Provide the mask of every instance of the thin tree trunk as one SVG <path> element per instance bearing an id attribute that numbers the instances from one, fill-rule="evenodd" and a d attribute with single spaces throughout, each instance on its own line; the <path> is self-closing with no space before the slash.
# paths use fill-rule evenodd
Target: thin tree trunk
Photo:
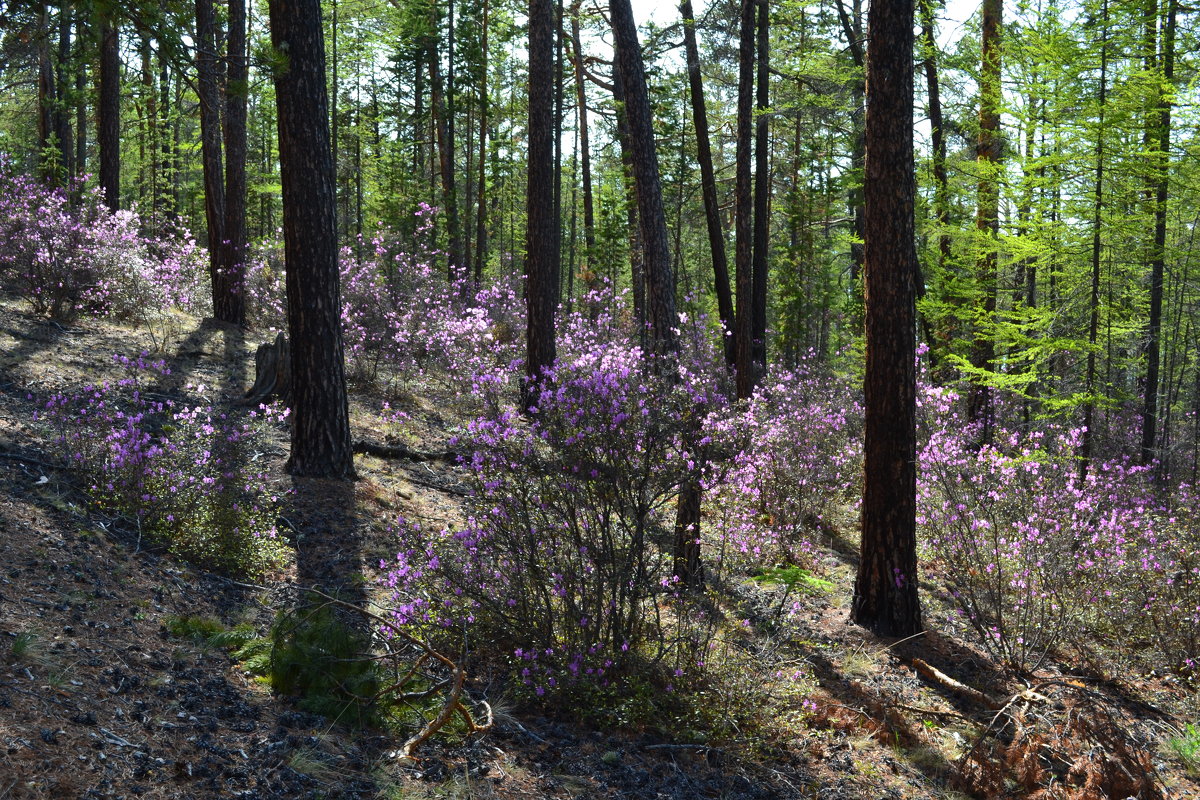
<path id="1" fill-rule="evenodd" d="M 482 285 L 483 270 L 487 260 L 488 239 L 487 232 L 487 189 L 486 170 L 488 147 L 488 135 L 490 99 L 488 93 L 488 74 L 490 67 L 488 59 L 489 41 L 489 17 L 490 5 L 489 0 L 483 0 L 482 61 L 481 80 L 479 89 L 480 117 L 478 180 L 478 204 L 476 216 L 476 228 L 475 263 L 474 276 L 477 289 Z"/>
<path id="2" fill-rule="evenodd" d="M 991 327 L 995 318 L 996 307 L 999 219 L 999 167 L 1001 154 L 1000 119 L 1001 97 L 1001 52 L 1000 47 L 1002 0 L 982 0 L 982 47 L 980 87 L 979 130 L 977 144 L 977 162 L 979 170 L 976 228 L 980 237 L 982 249 L 977 259 L 977 274 L 983 296 L 981 307 L 981 328 L 975 331 L 971 362 L 973 367 L 983 373 L 974 376 L 968 399 L 968 421 L 982 424 L 981 441 L 988 444 L 992 440 L 994 420 L 994 403 L 993 390 L 984 374 L 995 367 L 995 339 Z"/>
<path id="3" fill-rule="evenodd" d="M 1146 343 L 1146 377 L 1141 444 L 1141 461 L 1149 464 L 1156 456 L 1155 436 L 1157 428 L 1161 326 L 1165 266 L 1167 211 L 1171 133 L 1171 103 L 1170 92 L 1174 77 L 1174 49 L 1177 8 L 1176 0 L 1167 0 L 1167 8 L 1162 39 L 1162 65 L 1161 82 L 1154 116 L 1155 152 L 1154 193 L 1155 221 L 1151 263 L 1151 270 Z"/>
<path id="4" fill-rule="evenodd" d="M 229 28 L 227 48 L 227 77 L 225 87 L 224 139 L 225 151 L 225 197 L 221 262 L 223 273 L 223 292 L 214 292 L 214 311 L 217 319 L 239 325 L 245 323 L 245 263 L 247 251 L 246 232 L 246 181 L 248 65 L 247 61 L 246 0 L 229 0 Z"/>
<path id="5" fill-rule="evenodd" d="M 769 118 L 767 114 L 770 105 L 769 88 L 769 17 L 768 0 L 756 0 L 758 5 L 757 36 L 757 73 L 754 214 L 754 225 L 752 291 L 751 356 L 755 385 L 765 372 L 767 364 L 766 329 L 767 295 L 769 251 L 769 224 L 771 184 L 769 142 Z"/>
<path id="6" fill-rule="evenodd" d="M 752 244 L 753 216 L 751 172 L 751 143 L 754 73 L 755 23 L 755 0 L 741 0 L 736 136 L 735 211 L 736 244 L 735 259 L 736 303 L 735 346 L 737 367 L 736 390 L 738 399 L 749 398 L 753 390 L 754 381 L 752 360 L 753 302 Z"/>
<path id="7" fill-rule="evenodd" d="M 1099 105 L 1095 156 L 1095 181 L 1092 227 L 1090 306 L 1087 365 L 1085 379 L 1086 402 L 1084 408 L 1083 430 L 1080 445 L 1079 479 L 1082 484 L 1090 465 L 1094 439 L 1096 356 L 1098 337 L 1102 239 L 1101 234 L 1104 203 L 1104 124 L 1106 113 L 1109 8 L 1107 0 L 1102 1 L 1101 20 Z"/>
<path id="8" fill-rule="evenodd" d="M 697 146 L 697 154 L 701 175 L 701 188 L 705 211 L 706 226 L 714 273 L 714 282 L 720 320 L 726 365 L 732 370 L 736 365 L 734 326 L 735 320 L 725 243 L 725 233 L 721 218 L 713 163 L 706 101 L 703 88 L 694 17 L 691 0 L 683 0 L 680 6 L 683 23 L 691 103 Z"/>
<path id="9" fill-rule="evenodd" d="M 584 249 L 580 271 L 581 277 L 590 293 L 599 287 L 599 281 L 594 269 L 593 260 L 595 256 L 595 220 L 586 91 L 583 67 L 583 57 L 580 38 L 579 9 L 581 4 L 575 1 L 571 11 L 571 33 L 576 86 L 576 96 L 580 145 L 583 205 Z M 589 314 L 593 315 L 599 309 L 589 308 Z"/>

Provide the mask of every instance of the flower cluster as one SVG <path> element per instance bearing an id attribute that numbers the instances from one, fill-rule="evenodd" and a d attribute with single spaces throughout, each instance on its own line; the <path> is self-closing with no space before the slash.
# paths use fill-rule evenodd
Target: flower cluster
<path id="1" fill-rule="evenodd" d="M 1179 668 L 1194 668 L 1200 636 L 1200 532 L 1187 486 L 1180 490 L 1174 508 L 1156 495 L 1149 480 L 1152 469 L 1117 460 L 1093 464 L 1084 474 L 1077 456 L 1082 430 L 1048 422 L 1023 432 L 997 428 L 992 444 L 976 445 L 972 429 L 958 418 L 953 392 L 926 387 L 921 394 L 925 429 L 919 458 L 919 524 L 932 568 L 943 575 L 959 614 L 994 655 L 1018 670 L 1032 670 L 1062 646 L 1100 639 L 1155 641 L 1160 660 Z"/>
<path id="2" fill-rule="evenodd" d="M 116 382 L 88 386 L 73 394 L 57 393 L 46 400 L 37 418 L 52 429 L 66 461 L 84 475 L 89 494 L 98 508 L 124 517 L 140 531 L 167 544 L 172 551 L 197 564 L 236 574 L 257 576 L 276 566 L 283 554 L 274 523 L 278 499 L 264 473 L 249 468 L 258 436 L 256 428 L 208 405 L 191 405 L 156 399 L 146 384 L 168 374 L 165 362 L 142 355 L 135 358 L 113 356 L 125 375 Z M 284 412 L 265 408 L 250 421 L 270 421 Z"/>
<path id="3" fill-rule="evenodd" d="M 662 619 L 655 611 L 657 599 L 672 593 L 671 561 L 660 545 L 664 538 L 663 515 L 686 469 L 679 450 L 680 422 L 693 399 L 683 386 L 628 341 L 611 341 L 592 347 L 579 342 L 540 378 L 532 393 L 533 407 L 526 416 L 497 396 L 482 404 L 491 410 L 471 421 L 457 445 L 464 453 L 477 490 L 470 502 L 471 517 L 463 529 L 431 532 L 404 523 L 396 532 L 403 546 L 394 563 L 387 565 L 394 621 L 400 625 L 483 628 L 489 641 L 510 653 L 520 678 L 539 694 L 583 681 L 605 685 L 645 655 L 644 646 L 663 648 Z M 489 393 L 497 384 L 481 379 L 475 386 Z"/>
<path id="4" fill-rule="evenodd" d="M 187 233 L 159 219 L 146 226 L 158 232 L 146 235 L 139 230 L 143 222 L 134 211 L 111 212 L 104 206 L 97 191 L 87 192 L 75 203 L 66 191 L 45 186 L 32 178 L 14 173 L 0 156 L 0 239 L 6 244 L 0 254 L 0 280 L 30 303 L 36 313 L 69 320 L 84 312 L 151 323 L 149 316 L 173 308 L 193 311 L 205 306 L 207 289 L 200 250 Z"/>

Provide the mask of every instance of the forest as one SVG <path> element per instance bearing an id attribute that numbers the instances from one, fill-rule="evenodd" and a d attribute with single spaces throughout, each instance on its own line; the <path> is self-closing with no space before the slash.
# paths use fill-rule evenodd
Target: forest
<path id="1" fill-rule="evenodd" d="M 682 0 L 677 8 L 619 0 L 219 0 L 0 0 L 0 745 L 0 798 L 86 797 L 1057 798 L 1069 800 L 1200 798 L 1200 71 L 1197 9 L 1176 0 L 815 0 Z"/>

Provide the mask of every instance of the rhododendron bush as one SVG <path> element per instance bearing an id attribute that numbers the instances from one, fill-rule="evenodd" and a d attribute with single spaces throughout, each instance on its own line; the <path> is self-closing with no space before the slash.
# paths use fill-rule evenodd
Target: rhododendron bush
<path id="1" fill-rule="evenodd" d="M 558 360 L 533 390 L 534 407 L 527 417 L 499 396 L 486 403 L 491 411 L 471 421 L 456 446 L 463 451 L 476 487 L 465 527 L 432 532 L 402 523 L 398 532 L 405 547 L 388 569 L 396 623 L 478 628 L 489 642 L 501 644 L 518 663 L 518 674 L 539 693 L 586 677 L 603 682 L 647 658 L 662 659 L 667 640 L 657 603 L 672 592 L 671 556 L 664 548 L 671 500 L 685 468 L 678 451 L 679 421 L 691 399 L 686 389 L 627 340 L 579 350 Z M 482 379 L 476 385 L 488 393 L 497 385 Z"/>
<path id="2" fill-rule="evenodd" d="M 446 256 L 430 244 L 436 210 L 424 204 L 416 213 L 418 221 L 414 239 L 401 240 L 394 231 L 381 227 L 370 240 L 342 249 L 339 260 L 342 307 L 341 314 L 348 375 L 361 380 L 374 380 L 383 368 L 394 378 L 448 381 L 452 390 L 461 389 L 461 379 L 503 365 L 509 373 L 520 374 L 525 310 L 515 280 L 494 280 L 480 287 L 465 279 L 449 281 L 443 262 Z M 281 242 L 263 242 L 247 269 L 252 318 L 258 326 L 284 328 L 286 303 Z"/>
<path id="3" fill-rule="evenodd" d="M 98 511 L 125 518 L 140 534 L 163 543 L 188 561 L 235 574 L 258 576 L 278 564 L 282 551 L 275 526 L 277 497 L 264 471 L 252 466 L 263 426 L 286 418 L 286 411 L 267 407 L 238 416 L 205 403 L 191 405 L 158 398 L 153 384 L 170 373 L 164 361 L 139 357 L 113 356 L 124 375 L 116 381 L 86 386 L 74 393 L 56 393 L 45 400 L 38 418 L 52 432 L 65 462 L 82 473 L 86 490 Z"/>
<path id="4" fill-rule="evenodd" d="M 919 523 L 928 559 L 944 579 L 954 606 L 996 658 L 1020 670 L 1033 670 L 1064 647 L 1102 638 L 1120 642 L 1153 641 L 1159 660 L 1179 668 L 1194 668 L 1200 627 L 1200 537 L 1191 490 L 1183 486 L 1172 503 L 1153 490 L 1151 469 L 1119 460 L 1092 464 L 1083 476 L 1078 455 L 1081 431 L 1048 421 L 1027 431 L 997 430 L 992 444 L 978 445 L 976 430 L 959 419 L 954 392 L 926 386 L 921 396 L 926 428 L 919 459 Z"/>
<path id="5" fill-rule="evenodd" d="M 29 302 L 35 313 L 66 320 L 87 313 L 146 323 L 153 322 L 152 316 L 171 307 L 202 314 L 209 304 L 203 253 L 187 233 L 162 219 L 141 220 L 135 211 L 110 212 L 102 203 L 98 192 L 85 192 L 74 205 L 66 192 L 13 172 L 0 155 L 0 242 L 0 281 Z M 142 231 L 142 227 L 155 229 L 153 235 Z"/>
<path id="6" fill-rule="evenodd" d="M 807 563 L 815 542 L 834 525 L 837 512 L 855 503 L 860 490 L 862 405 L 857 390 L 810 358 L 793 370 L 770 374 L 757 389 L 744 410 L 734 414 L 725 414 L 711 420 L 713 435 L 733 457 L 715 465 L 708 484 L 728 557 L 750 569 L 782 564 Z"/>

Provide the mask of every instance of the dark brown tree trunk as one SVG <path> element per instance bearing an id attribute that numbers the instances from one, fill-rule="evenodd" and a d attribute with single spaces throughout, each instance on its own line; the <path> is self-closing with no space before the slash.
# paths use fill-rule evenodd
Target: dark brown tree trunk
<path id="1" fill-rule="evenodd" d="M 753 248 L 751 352 L 755 385 L 765 372 L 767 363 L 766 330 L 767 293 L 771 180 L 769 157 L 769 118 L 766 112 L 769 108 L 769 0 L 756 0 L 758 5 L 757 36 L 757 76 L 754 211 L 754 237 Z"/>
<path id="2" fill-rule="evenodd" d="M 979 130 L 977 142 L 977 162 L 979 169 L 976 227 L 982 242 L 982 249 L 977 260 L 979 289 L 982 293 L 980 313 L 981 327 L 975 331 L 971 357 L 972 367 L 985 373 L 995 368 L 995 338 L 991 329 L 996 310 L 999 219 L 999 175 L 1002 142 L 1000 133 L 1001 85 L 1001 49 L 1000 45 L 1002 0 L 982 0 L 982 50 L 980 80 Z M 992 388 L 986 377 L 978 374 L 973 376 L 967 409 L 968 421 L 982 424 L 981 442 L 991 443 L 994 421 L 994 400 Z"/>
<path id="3" fill-rule="evenodd" d="M 852 180 L 847 191 L 847 199 L 856 241 L 851 243 L 851 275 L 852 289 L 855 293 L 859 292 L 864 257 L 862 240 L 863 236 L 863 191 L 861 182 Z M 861 11 L 861 0 L 855 0 L 851 9 L 847 10 L 843 1 L 837 0 L 837 10 L 852 62 L 860 72 L 866 70 L 862 46 Z M 864 106 L 864 78 L 859 78 L 851 83 L 853 141 L 852 142 L 851 165 L 856 174 L 862 173 L 865 148 L 865 134 L 863 122 Z"/>
<path id="4" fill-rule="evenodd" d="M 453 101 L 447 99 L 445 84 L 441 73 L 440 60 L 435 39 L 431 36 L 428 45 L 427 55 L 428 59 L 431 93 L 431 110 L 434 115 L 443 208 L 447 226 L 447 275 L 450 280 L 456 280 L 462 267 L 462 241 L 457 204 L 453 126 L 451 116 Z M 453 30 L 451 26 L 451 47 L 453 47 Z"/>
<path id="5" fill-rule="evenodd" d="M 690 0 L 683 0 L 680 7 L 684 28 L 684 37 L 692 111 L 697 143 L 697 154 L 701 175 L 701 188 L 705 210 L 706 225 L 714 273 L 714 283 L 722 331 L 726 365 L 731 369 L 736 366 L 734 327 L 735 320 L 725 243 L 725 233 L 721 218 L 711 148 L 706 101 L 704 94 L 696 36 L 694 14 Z"/>
<path id="6" fill-rule="evenodd" d="M 47 4 L 42 2 L 38 11 L 38 25 L 36 35 L 38 62 L 37 104 L 38 108 L 37 127 L 38 162 L 42 180 L 48 183 L 56 183 L 61 166 L 50 153 L 54 145 L 54 109 L 57 103 L 56 88 L 50 45 L 49 12 Z"/>
<path id="7" fill-rule="evenodd" d="M 932 163 L 934 182 L 934 215 L 939 228 L 938 239 L 938 269 L 940 274 L 944 271 L 949 261 L 951 252 L 951 241 L 949 233 L 949 185 L 946 168 L 946 147 L 936 59 L 936 43 L 933 8 L 934 0 L 921 0 L 920 9 L 922 28 L 922 44 L 925 51 L 923 62 L 927 85 L 928 111 L 931 129 Z"/>
<path id="8" fill-rule="evenodd" d="M 736 131 L 735 214 L 736 244 L 735 261 L 736 303 L 735 344 L 737 370 L 736 391 L 739 399 L 749 398 L 753 390 L 754 381 L 752 360 L 753 302 L 752 244 L 753 216 L 751 170 L 751 140 L 753 101 L 755 32 L 755 0 L 741 0 L 739 43 L 739 70 Z"/>
<path id="9" fill-rule="evenodd" d="M 219 55 L 217 51 L 217 31 L 213 0 L 196 0 L 197 64 L 197 92 L 199 100 L 202 169 L 204 185 L 205 216 L 207 225 L 209 268 L 215 316 L 219 319 L 223 299 L 229 292 L 223 254 L 226 237 L 224 228 L 226 207 L 223 168 L 220 90 L 221 79 Z"/>
<path id="10" fill-rule="evenodd" d="M 214 285 L 214 310 L 216 319 L 238 325 L 245 323 L 245 263 L 247 250 L 246 233 L 246 181 L 248 68 L 246 45 L 246 0 L 229 0 L 229 27 L 227 45 L 227 74 L 225 84 L 224 142 L 225 148 L 225 178 L 223 234 L 221 247 L 222 291 L 218 292 Z"/>
<path id="11" fill-rule="evenodd" d="M 98 179 L 108 208 L 115 212 L 120 206 L 120 68 L 118 32 L 115 22 L 106 19 L 101 22 L 100 39 L 99 94 L 97 120 L 97 140 L 100 162 Z"/>
<path id="12" fill-rule="evenodd" d="M 1100 50 L 1100 78 L 1098 98 L 1098 122 L 1095 155 L 1095 169 L 1091 253 L 1090 308 L 1088 338 L 1089 343 L 1085 379 L 1085 393 L 1087 398 L 1084 407 L 1083 430 L 1080 444 L 1079 477 L 1081 483 L 1086 476 L 1091 461 L 1094 439 L 1096 356 L 1098 336 L 1102 241 L 1102 217 L 1104 206 L 1104 125 L 1106 113 L 1109 9 L 1107 0 L 1103 0 L 1101 13 Z"/>
<path id="13" fill-rule="evenodd" d="M 915 525 L 916 492 L 915 381 L 915 281 L 917 270 L 914 235 L 913 84 L 913 0 L 872 3 L 869 15 L 864 209 L 866 305 L 866 345 L 864 459 L 861 559 L 856 580 L 851 619 L 884 637 L 912 636 L 922 630 L 918 590 Z"/>
<path id="14" fill-rule="evenodd" d="M 645 278 L 647 320 L 651 337 L 651 349 L 657 353 L 674 353 L 676 346 L 675 326 L 679 323 L 675 314 L 674 279 L 670 256 L 654 132 L 643 62 L 630 0 L 611 0 L 610 6 L 617 64 L 622 84 L 636 192 Z"/>
<path id="15" fill-rule="evenodd" d="M 1153 117 L 1153 135 L 1155 148 L 1154 189 L 1154 210 L 1155 222 L 1151 261 L 1151 269 L 1146 344 L 1146 376 L 1141 439 L 1141 461 L 1148 464 L 1156 457 L 1161 329 L 1165 266 L 1168 190 L 1169 184 L 1169 159 L 1171 136 L 1171 98 L 1174 75 L 1174 46 L 1177 10 L 1176 0 L 1167 0 L 1167 10 L 1162 33 L 1161 85 Z"/>
<path id="16" fill-rule="evenodd" d="M 580 38 L 579 9 L 581 3 L 577 2 L 571 8 L 571 36 L 576 85 L 576 96 L 580 142 L 580 151 L 582 182 L 584 250 L 580 271 L 584 283 L 589 291 L 598 289 L 599 281 L 592 264 L 595 254 L 595 219 L 586 92 L 583 65 L 583 57 Z"/>
<path id="17" fill-rule="evenodd" d="M 77 62 L 74 79 L 76 111 L 74 177 L 79 178 L 87 172 L 87 133 L 88 105 L 86 99 L 87 73 L 87 60 L 80 55 L 84 48 L 83 42 L 87 41 L 89 32 L 86 26 L 86 15 L 79 13 L 76 19 Z"/>
<path id="18" fill-rule="evenodd" d="M 286 272 L 288 335 L 290 341 L 293 410 L 291 452 L 286 469 L 294 475 L 346 479 L 355 477 L 344 372 L 333 166 L 330 139 L 324 47 L 319 0 L 269 0 L 272 47 L 286 58 L 275 72 Z"/>
<path id="19" fill-rule="evenodd" d="M 482 61 L 481 80 L 479 89 L 480 117 L 479 129 L 478 200 L 476 216 L 476 235 L 474 278 L 477 287 L 482 284 L 483 270 L 487 260 L 488 241 L 487 214 L 487 193 L 486 170 L 488 149 L 487 144 L 490 99 L 487 80 L 489 68 L 488 56 L 489 42 L 489 0 L 483 0 L 482 45 Z"/>
<path id="20" fill-rule="evenodd" d="M 554 200 L 553 187 L 557 177 L 553 173 L 554 49 L 554 8 L 552 0 L 529 0 L 529 99 L 526 254 L 525 261 L 527 322 L 526 392 L 523 403 L 527 409 L 534 405 L 537 396 L 531 391 L 544 370 L 552 365 L 556 357 L 555 338 L 555 302 L 559 271 L 559 223 L 553 216 Z"/>
<path id="21" fill-rule="evenodd" d="M 616 106 L 616 131 L 621 157 L 625 191 L 625 205 L 629 243 L 631 284 L 634 316 L 641 343 L 645 346 L 646 310 L 646 283 L 641 225 L 639 220 L 636 184 L 633 161 L 633 152 L 630 135 L 623 83 L 619 68 L 614 64 L 612 87 L 613 99 Z"/>

